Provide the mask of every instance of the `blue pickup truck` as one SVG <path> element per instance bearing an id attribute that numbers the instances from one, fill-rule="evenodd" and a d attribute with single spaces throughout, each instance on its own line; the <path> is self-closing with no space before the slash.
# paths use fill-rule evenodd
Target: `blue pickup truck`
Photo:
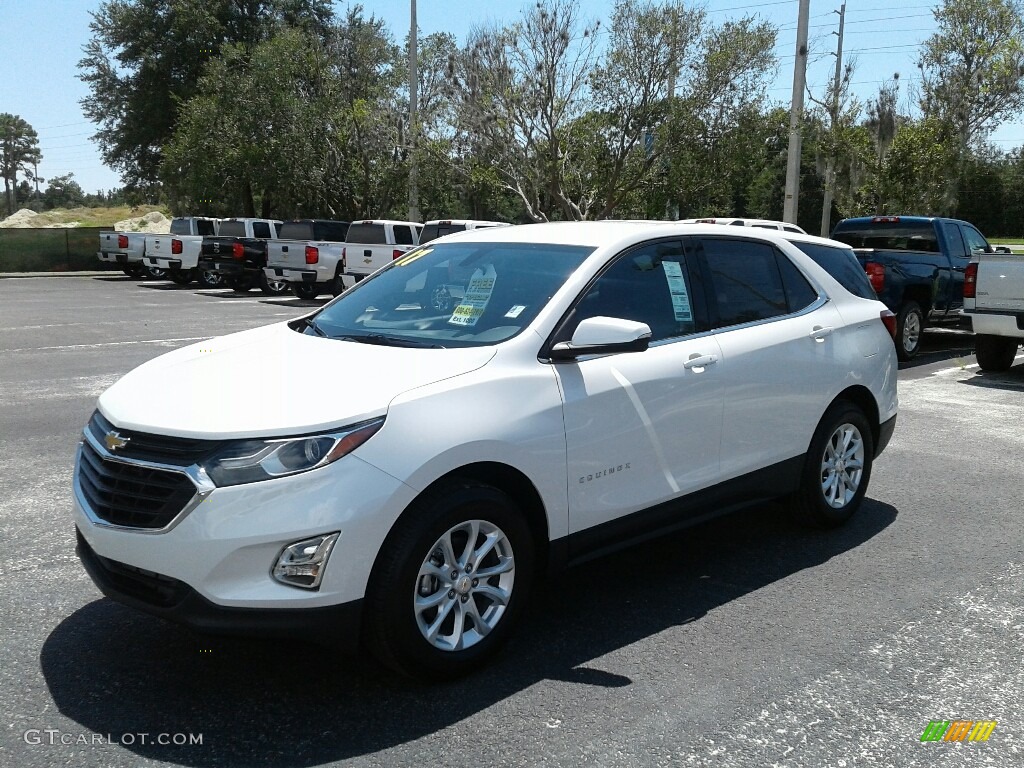
<path id="1" fill-rule="evenodd" d="M 912 359 L 919 351 L 922 331 L 931 323 L 962 322 L 964 274 L 973 253 L 994 253 L 993 248 L 977 229 L 968 222 L 947 218 L 912 216 L 875 216 L 843 219 L 832 231 L 832 238 L 852 246 L 878 296 L 897 316 L 896 343 L 898 357 L 902 362 Z"/>

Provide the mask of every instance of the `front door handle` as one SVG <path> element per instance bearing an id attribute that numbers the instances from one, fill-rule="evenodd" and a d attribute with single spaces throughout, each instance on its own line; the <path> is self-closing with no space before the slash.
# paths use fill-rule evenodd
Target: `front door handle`
<path id="1" fill-rule="evenodd" d="M 682 364 L 685 369 L 692 369 L 698 372 L 707 366 L 716 363 L 718 359 L 717 355 L 711 354 L 702 355 L 694 353 L 687 361 Z"/>
<path id="2" fill-rule="evenodd" d="M 814 326 L 808 336 L 816 341 L 816 342 L 821 343 L 829 336 L 833 333 L 834 329 L 832 327 Z"/>

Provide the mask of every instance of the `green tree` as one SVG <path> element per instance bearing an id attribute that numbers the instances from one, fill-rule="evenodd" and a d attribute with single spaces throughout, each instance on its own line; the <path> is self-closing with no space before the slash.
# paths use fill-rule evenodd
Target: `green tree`
<path id="1" fill-rule="evenodd" d="M 219 55 L 224 47 L 235 45 L 249 51 L 284 27 L 297 27 L 323 34 L 333 17 L 329 0 L 103 0 L 90 23 L 92 35 L 79 62 L 80 78 L 89 87 L 90 96 L 81 102 L 85 115 L 99 126 L 96 135 L 105 163 L 120 170 L 129 185 L 144 187 L 157 181 L 163 147 L 176 129 L 180 106 L 194 96 L 205 65 Z"/>
<path id="2" fill-rule="evenodd" d="M 0 113 L 0 170 L 4 178 L 7 215 L 14 213 L 14 189 L 17 185 L 17 176 L 20 170 L 29 178 L 33 178 L 33 168 L 43 158 L 38 146 L 38 137 L 36 131 L 21 117 L 7 113 Z"/>
<path id="3" fill-rule="evenodd" d="M 64 175 L 52 177 L 48 180 L 48 185 L 42 195 L 43 209 L 48 210 L 56 208 L 69 208 L 83 205 L 86 197 L 81 187 L 74 179 L 74 173 L 69 173 Z"/>

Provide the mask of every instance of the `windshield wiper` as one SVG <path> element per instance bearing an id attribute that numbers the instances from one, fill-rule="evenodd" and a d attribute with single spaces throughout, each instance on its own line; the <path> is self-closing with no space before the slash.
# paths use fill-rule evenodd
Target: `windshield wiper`
<path id="1" fill-rule="evenodd" d="M 327 337 L 328 335 L 323 329 L 318 326 L 312 317 L 305 317 L 301 322 L 308 328 L 312 329 L 318 336 Z"/>
<path id="2" fill-rule="evenodd" d="M 444 349 L 443 345 L 435 344 L 408 338 L 389 336 L 381 334 L 349 334 L 345 335 L 334 336 L 333 338 L 361 343 L 385 346 L 406 347 L 425 348 Z"/>

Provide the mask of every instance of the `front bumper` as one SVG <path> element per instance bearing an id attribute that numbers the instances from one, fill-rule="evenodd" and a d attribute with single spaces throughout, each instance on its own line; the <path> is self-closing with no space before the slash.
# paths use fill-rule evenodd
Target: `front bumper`
<path id="1" fill-rule="evenodd" d="M 211 634 L 310 639 L 349 649 L 356 648 L 360 632 L 363 600 L 359 599 L 340 604 L 316 608 L 270 609 L 227 607 L 214 604 L 183 582 L 98 555 L 76 526 L 77 543 L 76 552 L 85 570 L 104 595 L 125 605 L 188 627 L 198 632 Z"/>

